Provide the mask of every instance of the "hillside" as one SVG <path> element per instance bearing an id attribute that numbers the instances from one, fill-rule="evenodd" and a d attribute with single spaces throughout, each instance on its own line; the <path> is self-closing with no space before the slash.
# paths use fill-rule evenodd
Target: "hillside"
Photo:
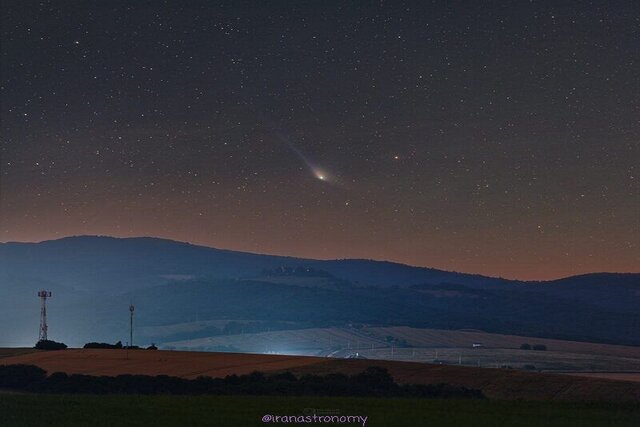
<path id="1" fill-rule="evenodd" d="M 640 373 L 640 347 L 622 346 L 497 334 L 475 331 L 462 331 L 393 327 L 365 327 L 361 328 L 319 328 L 224 335 L 161 343 L 162 348 L 197 351 L 211 351 L 223 349 L 239 352 L 327 356 L 342 358 L 357 355 L 368 359 L 406 361 L 482 367 L 508 366 L 516 369 L 551 372 L 574 372 L 625 373 L 629 375 Z M 525 343 L 532 345 L 545 345 L 545 352 L 520 348 Z"/>
<path id="2" fill-rule="evenodd" d="M 411 266 L 381 261 L 359 260 L 346 260 L 324 261 L 230 251 L 155 238 L 119 238 L 88 236 L 80 236 L 36 243 L 0 243 L 0 272 L 5 280 L 19 276 L 49 281 L 79 290 L 96 290 L 112 292 L 136 289 L 164 283 L 170 280 L 196 278 L 246 278 L 260 275 L 263 270 L 286 266 L 291 267 L 302 266 L 315 267 L 347 280 L 365 285 L 408 286 L 425 282 L 446 282 L 467 284 L 502 283 L 499 279 Z"/>
<path id="3" fill-rule="evenodd" d="M 236 252 L 153 238 L 123 239 L 85 236 L 37 243 L 2 243 L 0 248 L 0 321 L 4 326 L 0 334 L 0 345 L 31 346 L 37 334 L 39 303 L 35 293 L 42 288 L 52 290 L 54 297 L 49 301 L 50 329 L 53 337 L 78 347 L 87 341 L 126 341 L 128 324 L 128 304 L 136 304 L 136 328 L 167 327 L 164 336 L 138 335 L 144 342 L 187 340 L 235 333 L 213 325 L 235 320 L 239 331 L 264 332 L 269 330 L 338 327 L 354 324 L 382 327 L 402 326 L 443 329 L 478 329 L 489 332 L 574 340 L 640 345 L 640 274 L 592 274 L 545 282 L 520 282 L 371 260 L 313 260 Z M 171 326 L 194 322 L 212 322 L 208 329 L 177 330 Z"/>

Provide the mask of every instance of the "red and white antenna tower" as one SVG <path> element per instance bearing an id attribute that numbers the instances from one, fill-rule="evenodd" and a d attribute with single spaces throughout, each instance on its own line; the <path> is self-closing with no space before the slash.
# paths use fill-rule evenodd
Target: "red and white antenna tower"
<path id="1" fill-rule="evenodd" d="M 47 340 L 47 332 L 48 328 L 47 321 L 46 300 L 52 296 L 52 294 L 50 291 L 42 290 L 37 293 L 41 300 L 41 311 L 40 324 L 39 337 L 39 341 Z"/>

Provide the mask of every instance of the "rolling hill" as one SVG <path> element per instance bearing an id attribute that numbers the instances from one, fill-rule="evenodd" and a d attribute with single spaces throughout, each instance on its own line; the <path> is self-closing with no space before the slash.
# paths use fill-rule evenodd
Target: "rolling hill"
<path id="1" fill-rule="evenodd" d="M 236 252 L 153 238 L 119 238 L 83 236 L 36 243 L 0 243 L 0 323 L 0 344 L 9 346 L 32 345 L 37 335 L 39 307 L 36 291 L 42 287 L 54 292 L 50 303 L 50 335 L 71 345 L 80 345 L 87 341 L 125 341 L 128 334 L 128 304 L 136 304 L 136 327 L 165 327 L 197 321 L 222 321 L 237 320 L 238 328 L 257 332 L 269 330 L 333 327 L 355 324 L 384 327 L 399 326 L 447 329 L 478 329 L 496 333 L 640 345 L 640 274 L 592 274 L 545 282 L 524 282 L 368 260 L 314 260 Z M 175 332 L 173 337 L 159 337 L 175 341 L 234 332 L 213 325 L 207 330 Z"/>

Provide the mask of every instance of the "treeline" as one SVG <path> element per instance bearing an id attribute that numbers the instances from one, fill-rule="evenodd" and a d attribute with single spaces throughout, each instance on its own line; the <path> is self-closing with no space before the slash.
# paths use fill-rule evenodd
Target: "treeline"
<path id="1" fill-rule="evenodd" d="M 290 276 L 299 277 L 311 277 L 334 278 L 334 276 L 326 271 L 309 267 L 298 266 L 298 267 L 283 266 L 272 269 L 262 269 L 262 275 L 270 277 L 286 277 Z"/>
<path id="2" fill-rule="evenodd" d="M 50 340 L 40 340 L 35 344 L 34 349 L 45 350 L 63 350 L 67 348 L 66 344 Z"/>
<path id="3" fill-rule="evenodd" d="M 430 385 L 416 384 L 398 385 L 385 368 L 371 367 L 361 373 L 349 376 L 343 374 L 313 375 L 296 376 L 290 373 L 269 375 L 259 372 L 243 375 L 233 375 L 222 378 L 200 377 L 192 380 L 164 375 L 156 376 L 137 375 L 95 376 L 56 372 L 48 376 L 45 370 L 33 365 L 0 365 L 0 388 L 39 393 L 90 394 L 162 394 L 185 395 L 278 395 L 347 396 L 402 397 L 437 398 L 483 398 L 482 391 L 444 384 Z"/>
<path id="4" fill-rule="evenodd" d="M 119 341 L 115 344 L 113 344 L 98 342 L 92 342 L 86 343 L 83 347 L 83 348 L 88 349 L 123 349 L 124 347 L 121 341 Z"/>
<path id="5" fill-rule="evenodd" d="M 82 347 L 85 349 L 124 349 L 137 350 L 142 348 L 138 346 L 123 346 L 121 341 L 116 342 L 118 343 L 112 344 L 100 342 L 91 342 L 87 343 Z M 154 343 L 146 348 L 148 350 L 158 350 Z"/>

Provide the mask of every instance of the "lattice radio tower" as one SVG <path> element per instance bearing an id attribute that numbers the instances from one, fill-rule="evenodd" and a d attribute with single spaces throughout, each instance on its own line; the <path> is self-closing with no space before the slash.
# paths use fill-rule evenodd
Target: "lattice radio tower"
<path id="1" fill-rule="evenodd" d="M 47 332 L 48 330 L 47 319 L 46 300 L 52 296 L 52 294 L 50 291 L 42 290 L 37 293 L 41 300 L 41 309 L 40 324 L 39 337 L 39 341 L 47 340 Z"/>

